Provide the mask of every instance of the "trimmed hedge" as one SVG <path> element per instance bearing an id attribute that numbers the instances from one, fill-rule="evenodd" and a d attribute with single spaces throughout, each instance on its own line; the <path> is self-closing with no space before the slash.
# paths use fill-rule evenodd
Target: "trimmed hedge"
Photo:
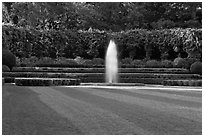
<path id="1" fill-rule="evenodd" d="M 15 83 L 15 77 L 4 77 L 4 82 L 7 83 Z"/>
<path id="2" fill-rule="evenodd" d="M 34 66 L 39 67 L 63 67 L 61 68 L 65 67 L 72 68 L 77 68 L 75 67 L 80 68 L 104 68 L 104 65 L 100 65 L 90 64 L 87 65 L 83 64 L 75 64 L 77 65 L 69 64 L 38 64 Z"/>
<path id="3" fill-rule="evenodd" d="M 136 83 L 153 84 L 162 84 L 166 86 L 201 86 L 202 84 L 202 80 L 196 80 L 198 79 L 192 80 L 193 79 L 187 80 L 165 80 L 162 78 L 120 78 L 119 81 L 121 83 Z M 86 78 L 82 78 L 81 77 L 80 82 L 85 83 L 104 83 L 105 81 L 105 79 L 104 78 L 88 77 Z M 18 78 L 7 77 L 3 78 L 2 78 L 2 82 L 5 83 L 14 83 L 15 81 L 15 79 L 27 79 L 25 78 Z M 53 84 L 56 85 L 66 85 L 66 81 L 65 84 L 59 82 L 61 80 L 58 81 Z M 46 86 L 46 82 L 47 82 L 50 83 L 47 81 L 44 83 L 40 84 Z M 37 78 L 40 79 L 49 79 L 47 78 Z M 40 86 L 37 81 L 36 85 Z M 27 78 L 30 79 L 31 79 L 31 82 L 33 78 Z M 51 83 L 48 85 L 52 85 L 52 81 Z M 28 85 L 29 83 L 25 84 L 23 85 Z M 57 82 L 60 84 L 55 84 Z M 33 85 L 35 84 L 31 84 L 29 85 Z M 54 78 L 49 78 L 52 79 Z M 55 77 L 54 79 L 56 79 Z M 3 80 L 4 79 L 4 82 Z"/>
<path id="4" fill-rule="evenodd" d="M 56 86 L 71 85 L 78 85 L 80 84 L 80 80 L 78 79 L 70 79 L 54 78 L 15 78 L 15 84 L 18 86 Z"/>
<path id="5" fill-rule="evenodd" d="M 163 85 L 168 86 L 202 86 L 202 80 L 165 80 L 164 82 L 163 80 Z"/>
<path id="6" fill-rule="evenodd" d="M 61 57 L 74 58 L 77 56 L 84 58 L 104 58 L 106 49 L 110 38 L 115 39 L 118 49 L 119 57 L 122 59 L 128 57 L 135 59 L 143 58 L 152 59 L 159 59 L 164 56 L 165 53 L 166 58 L 173 59 L 168 54 L 176 55 L 177 53 L 172 50 L 175 46 L 186 52 L 187 52 L 189 57 L 201 58 L 202 52 L 202 29 L 195 29 L 189 28 L 185 29 L 177 28 L 173 29 L 153 30 L 151 31 L 143 29 L 137 29 L 125 31 L 117 32 L 109 32 L 96 30 L 90 31 L 85 31 L 81 30 L 77 31 L 73 31 L 69 30 L 65 31 L 49 30 L 40 31 L 31 29 L 22 28 L 18 28 L 14 26 L 7 25 L 3 25 L 2 28 L 3 42 L 3 46 L 11 50 L 16 56 L 21 57 L 35 56 L 38 57 L 47 57 L 56 58 Z"/>
<path id="7" fill-rule="evenodd" d="M 105 69 L 103 68 L 64 68 L 46 67 L 14 67 L 13 70 L 13 72 L 58 72 L 75 73 L 105 73 Z M 175 73 L 182 74 L 189 73 L 189 70 L 185 69 L 177 68 L 119 68 L 119 73 L 146 73 L 170 73 L 177 74 Z"/>
<path id="8" fill-rule="evenodd" d="M 41 77 L 48 78 L 105 78 L 105 74 L 103 73 L 57 73 L 39 72 L 21 72 L 17 73 L 13 72 L 3 72 L 2 76 L 5 77 L 38 77 L 43 78 Z M 165 74 L 143 73 L 119 73 L 119 78 L 155 78 L 172 79 L 201 79 L 202 77 L 201 75 L 195 74 Z"/>
<path id="9" fill-rule="evenodd" d="M 37 57 L 33 56 L 29 57 L 31 58 L 26 58 L 18 59 L 18 63 L 17 66 L 26 67 L 57 67 L 82 68 L 104 68 L 104 59 L 98 58 L 93 58 L 92 60 L 88 59 L 83 59 L 80 57 L 74 58 L 76 59 L 71 59 L 62 57 L 55 59 L 53 59 L 48 57 L 44 57 L 39 59 Z M 173 62 L 169 60 L 160 60 L 162 61 L 156 60 L 133 60 L 130 58 L 126 58 L 119 61 L 119 67 L 124 68 L 170 68 L 174 67 L 179 68 L 185 68 L 189 69 L 192 63 L 193 63 L 196 61 L 198 61 L 198 59 L 192 58 L 176 58 L 174 62 Z"/>

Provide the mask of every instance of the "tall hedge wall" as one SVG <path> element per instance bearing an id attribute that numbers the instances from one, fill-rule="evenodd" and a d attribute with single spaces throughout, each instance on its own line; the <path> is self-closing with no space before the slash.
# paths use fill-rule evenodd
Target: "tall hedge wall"
<path id="1" fill-rule="evenodd" d="M 104 31 L 94 30 L 82 31 L 84 30 L 75 31 L 67 30 L 63 32 L 61 31 L 52 30 L 46 31 L 48 30 L 41 31 L 30 29 L 22 28 L 18 28 L 14 26 L 8 25 L 3 25 L 2 29 L 3 33 L 3 48 L 8 48 L 18 57 L 27 57 L 31 56 L 42 57 L 50 57 L 54 58 L 61 57 L 73 58 L 77 56 L 80 56 L 84 58 L 104 58 L 106 49 L 111 38 L 115 39 L 116 43 L 118 46 L 119 58 L 124 58 L 129 57 L 135 59 L 145 59 L 143 58 L 152 59 L 174 59 L 179 52 L 187 53 L 188 57 L 195 57 L 201 59 L 202 49 L 202 29 L 179 29 L 181 28 L 173 29 L 153 30 L 151 31 L 143 29 L 137 29 L 125 31 L 117 32 L 108 32 Z M 177 51 L 178 53 L 174 52 Z"/>

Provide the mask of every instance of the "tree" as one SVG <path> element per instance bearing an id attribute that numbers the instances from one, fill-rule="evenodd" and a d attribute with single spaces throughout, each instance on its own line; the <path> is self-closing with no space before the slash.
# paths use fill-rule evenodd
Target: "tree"
<path id="1" fill-rule="evenodd" d="M 158 29 L 178 27 L 188 28 L 189 27 L 196 27 L 201 28 L 202 18 L 202 2 L 136 2 L 3 2 L 3 8 L 2 6 L 3 14 L 3 22 L 12 22 L 18 26 L 37 29 L 48 30 L 52 29 L 59 30 L 64 30 L 69 29 L 76 30 L 83 29 L 87 30 L 90 28 L 104 30 L 114 31 L 118 31 L 138 28 L 151 29 Z"/>

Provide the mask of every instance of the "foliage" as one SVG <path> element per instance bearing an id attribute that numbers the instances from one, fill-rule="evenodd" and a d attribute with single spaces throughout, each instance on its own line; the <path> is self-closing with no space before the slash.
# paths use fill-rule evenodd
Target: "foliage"
<path id="1" fill-rule="evenodd" d="M 18 65 L 23 66 L 32 67 L 36 65 L 39 60 L 37 57 L 33 56 L 32 56 L 28 58 L 24 58 L 20 59 Z"/>
<path id="2" fill-rule="evenodd" d="M 163 83 L 163 85 L 168 86 L 202 86 L 202 80 L 164 80 Z"/>
<path id="3" fill-rule="evenodd" d="M 2 17 L 3 22 L 13 22 L 15 25 L 23 27 L 30 28 L 45 30 L 56 29 L 54 30 L 83 29 L 89 29 L 89 28 L 110 30 L 115 31 L 127 30 L 137 28 L 148 29 L 167 28 L 178 27 L 185 28 L 194 27 L 192 28 L 202 27 L 201 23 L 202 19 L 202 2 L 3 2 L 3 19 Z M 191 23 L 196 22 L 198 23 Z"/>
<path id="4" fill-rule="evenodd" d="M 191 66 L 194 62 L 199 61 L 198 59 L 194 58 L 184 58 L 186 61 L 186 68 L 189 69 L 190 69 Z"/>
<path id="5" fill-rule="evenodd" d="M 173 65 L 175 66 L 173 67 L 186 68 L 187 67 L 187 63 L 189 63 L 183 58 L 178 57 L 178 58 L 175 59 Z"/>
<path id="6" fill-rule="evenodd" d="M 162 60 L 161 62 L 161 66 L 165 68 L 172 68 L 173 66 L 173 62 L 169 60 Z"/>
<path id="7" fill-rule="evenodd" d="M 126 64 L 132 64 L 132 61 L 134 61 L 130 58 L 125 58 L 121 60 L 121 64 L 125 65 Z"/>
<path id="8" fill-rule="evenodd" d="M 70 59 L 63 57 L 58 58 L 56 61 L 55 59 L 55 64 L 63 64 L 72 65 L 76 65 L 77 63 L 74 59 Z M 42 64 L 43 64 L 43 63 L 42 62 Z M 51 63 L 50 62 L 50 64 L 51 64 Z"/>
<path id="9" fill-rule="evenodd" d="M 9 67 L 5 65 L 2 65 L 2 72 L 6 72 L 10 71 Z"/>
<path id="10" fill-rule="evenodd" d="M 86 59 L 100 58 L 104 58 L 106 49 L 110 38 L 114 39 L 118 47 L 118 53 L 120 59 L 128 58 L 137 59 L 162 59 L 160 58 L 169 59 L 175 59 L 168 55 L 177 54 L 181 52 L 187 52 L 189 57 L 201 59 L 202 51 L 202 29 L 183 29 L 179 28 L 175 29 L 169 29 L 153 30 L 151 31 L 143 29 L 137 29 L 117 32 L 113 32 L 94 30 L 85 31 L 85 30 L 74 31 L 68 30 L 64 31 L 50 30 L 46 30 L 42 31 L 17 27 L 10 25 L 3 25 L 3 34 L 2 43 L 4 48 L 7 48 L 13 52 L 18 58 L 35 56 L 38 58 L 44 57 L 57 58 L 61 57 L 72 58 L 79 56 Z M 179 49 L 177 53 L 172 50 L 175 48 Z"/>
<path id="11" fill-rule="evenodd" d="M 8 66 L 11 71 L 13 67 L 16 66 L 16 57 L 15 56 L 11 51 L 3 49 L 2 52 L 2 65 L 4 65 Z"/>
<path id="12" fill-rule="evenodd" d="M 48 57 L 42 57 L 44 58 L 40 58 L 37 63 L 38 64 L 54 64 L 54 60 L 52 58 Z"/>
<path id="13" fill-rule="evenodd" d="M 179 61 L 184 59 L 180 57 L 177 58 L 175 58 L 173 62 L 173 64 L 175 67 L 178 66 Z"/>
<path id="14" fill-rule="evenodd" d="M 16 85 L 19 86 L 55 86 L 70 85 L 78 85 L 80 84 L 80 80 L 78 79 L 70 79 L 54 78 L 51 79 L 47 78 L 16 78 L 15 81 Z"/>
<path id="15" fill-rule="evenodd" d="M 198 74 L 202 75 L 202 63 L 200 61 L 196 61 L 198 62 L 195 62 L 191 65 L 190 70 L 192 73 Z"/>
<path id="16" fill-rule="evenodd" d="M 76 63 L 77 62 L 79 64 L 83 64 L 84 63 L 84 59 L 82 57 L 78 56 L 74 59 Z"/>
<path id="17" fill-rule="evenodd" d="M 191 65 L 195 62 L 199 60 L 195 58 L 182 58 L 178 57 L 180 58 L 176 58 L 173 63 L 174 67 L 178 67 L 183 68 L 190 69 Z"/>
<path id="18" fill-rule="evenodd" d="M 145 62 L 141 60 L 136 60 L 136 59 L 132 61 L 131 64 L 135 66 L 139 66 L 137 67 L 141 66 L 144 66 L 145 64 Z"/>
<path id="19" fill-rule="evenodd" d="M 104 61 L 105 63 L 104 59 L 100 58 L 93 58 L 93 60 L 92 60 L 95 65 L 104 65 Z"/>
<path id="20" fill-rule="evenodd" d="M 150 68 L 154 68 L 161 67 L 161 65 L 159 61 L 155 60 L 148 60 L 145 65 L 145 67 Z"/>

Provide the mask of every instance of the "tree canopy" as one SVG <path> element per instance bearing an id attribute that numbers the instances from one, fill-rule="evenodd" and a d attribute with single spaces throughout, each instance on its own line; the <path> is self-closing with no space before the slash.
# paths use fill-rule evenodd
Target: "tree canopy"
<path id="1" fill-rule="evenodd" d="M 177 27 L 182 28 L 201 28 L 202 20 L 202 2 L 3 2 L 2 7 L 3 12 L 2 21 L 4 23 L 11 23 L 18 26 L 37 29 L 38 30 L 48 30 L 52 29 L 59 30 L 77 30 L 84 29 L 82 30 L 95 29 L 111 31 L 119 31 L 133 29 L 137 28 L 144 29 L 158 29 L 173 28 Z"/>

